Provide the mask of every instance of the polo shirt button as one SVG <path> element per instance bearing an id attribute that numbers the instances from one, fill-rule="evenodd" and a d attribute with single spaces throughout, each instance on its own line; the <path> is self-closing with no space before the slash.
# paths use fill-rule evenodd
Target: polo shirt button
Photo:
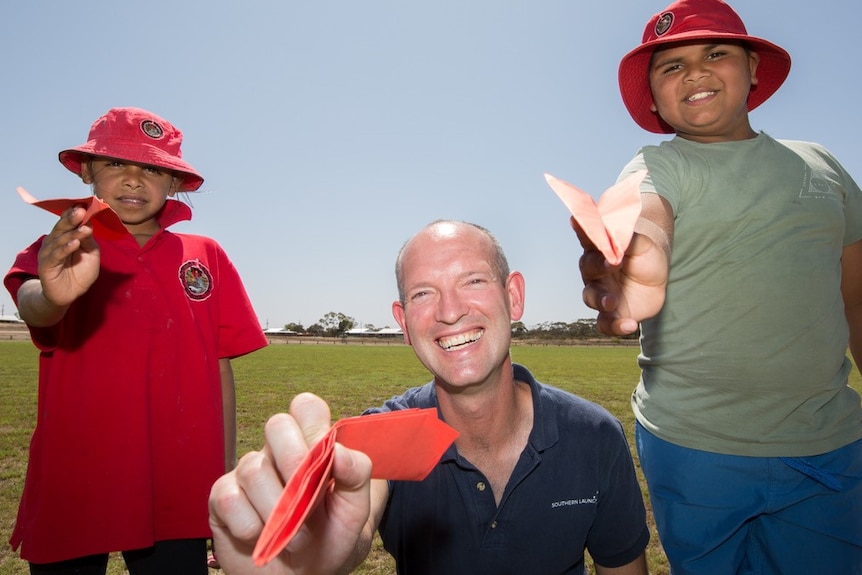
<path id="1" fill-rule="evenodd" d="M 491 528 L 494 529 L 496 528 L 497 524 L 496 520 L 495 522 L 494 520 L 491 525 Z"/>
<path id="2" fill-rule="evenodd" d="M 481 492 L 485 490 L 486 486 L 485 483 L 480 481 L 476 485 L 477 490 Z"/>

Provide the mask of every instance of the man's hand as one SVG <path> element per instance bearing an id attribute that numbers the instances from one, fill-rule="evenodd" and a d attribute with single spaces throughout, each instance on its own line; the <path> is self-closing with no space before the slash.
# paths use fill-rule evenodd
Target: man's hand
<path id="1" fill-rule="evenodd" d="M 255 568 L 252 559 L 252 552 L 265 522 L 280 496 L 285 484 L 311 447 L 323 438 L 330 427 L 330 413 L 327 403 L 312 394 L 299 394 L 292 402 L 289 414 L 278 414 L 270 418 L 265 429 L 266 442 L 262 451 L 250 452 L 241 458 L 236 469 L 220 478 L 212 488 L 209 502 L 211 526 L 221 568 L 228 574 L 260 573 L 273 574 L 331 574 L 347 572 L 365 556 L 357 557 L 357 544 L 369 518 L 371 461 L 362 453 L 348 449 L 339 444 L 335 445 L 333 470 L 334 488 L 324 495 L 322 502 L 309 516 L 297 535 L 277 558 L 262 568 Z"/>

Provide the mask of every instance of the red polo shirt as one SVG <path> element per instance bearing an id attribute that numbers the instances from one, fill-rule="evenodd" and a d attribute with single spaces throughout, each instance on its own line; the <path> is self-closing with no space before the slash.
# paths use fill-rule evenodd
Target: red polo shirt
<path id="1" fill-rule="evenodd" d="M 116 241 L 100 241 L 101 263 L 99 277 L 89 291 L 72 304 L 62 322 L 49 328 L 31 328 L 32 341 L 40 349 L 38 419 L 31 443 L 26 482 L 11 543 L 27 561 L 42 563 L 99 553 L 149 547 L 159 540 L 209 537 L 207 501 L 212 482 L 223 473 L 224 445 L 219 359 L 237 357 L 267 345 L 238 273 L 223 250 L 212 238 L 167 232 L 165 227 L 191 217 L 190 209 L 182 202 L 168 201 L 160 217 L 161 231 L 141 248 L 131 235 Z M 17 304 L 18 287 L 28 278 L 36 277 L 40 239 L 20 254 L 4 282 Z"/>

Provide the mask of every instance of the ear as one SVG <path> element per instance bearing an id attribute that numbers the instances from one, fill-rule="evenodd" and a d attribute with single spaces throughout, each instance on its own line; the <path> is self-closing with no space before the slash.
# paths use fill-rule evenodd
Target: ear
<path id="1" fill-rule="evenodd" d="M 759 55 L 755 52 L 748 52 L 749 62 L 750 82 L 752 86 L 757 85 L 758 79 L 756 73 L 759 63 Z"/>
<path id="2" fill-rule="evenodd" d="M 170 188 L 168 194 L 169 197 L 174 197 L 177 192 L 178 192 L 183 181 L 181 177 L 174 175 L 172 178 Z"/>
<path id="3" fill-rule="evenodd" d="M 506 281 L 506 288 L 508 299 L 510 318 L 511 321 L 519 321 L 523 315 L 524 309 L 525 287 L 525 280 L 520 272 L 515 271 L 510 273 Z"/>
<path id="4" fill-rule="evenodd" d="M 82 160 L 81 165 L 80 176 L 82 180 L 85 184 L 89 185 L 93 183 L 93 176 L 91 167 L 90 162 L 86 160 Z"/>
<path id="5" fill-rule="evenodd" d="M 407 327 L 404 306 L 398 299 L 392 303 L 392 310 L 393 316 L 403 332 L 406 344 L 411 345 L 409 334 Z"/>

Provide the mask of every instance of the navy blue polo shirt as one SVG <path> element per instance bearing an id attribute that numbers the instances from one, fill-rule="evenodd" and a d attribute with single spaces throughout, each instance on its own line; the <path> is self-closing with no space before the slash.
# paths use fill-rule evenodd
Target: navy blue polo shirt
<path id="1" fill-rule="evenodd" d="M 420 482 L 390 481 L 390 497 L 379 528 L 386 550 L 394 557 L 400 575 L 465 573 L 476 574 L 583 574 L 585 548 L 598 564 L 609 567 L 622 566 L 638 557 L 649 541 L 643 500 L 628 445 L 619 421 L 602 407 L 577 396 L 537 382 L 525 367 L 513 364 L 514 378 L 530 384 L 533 399 L 534 427 L 497 508 L 488 480 L 468 461 L 459 455 L 453 443 L 427 478 Z M 434 382 L 411 389 L 369 412 L 438 406 Z"/>

